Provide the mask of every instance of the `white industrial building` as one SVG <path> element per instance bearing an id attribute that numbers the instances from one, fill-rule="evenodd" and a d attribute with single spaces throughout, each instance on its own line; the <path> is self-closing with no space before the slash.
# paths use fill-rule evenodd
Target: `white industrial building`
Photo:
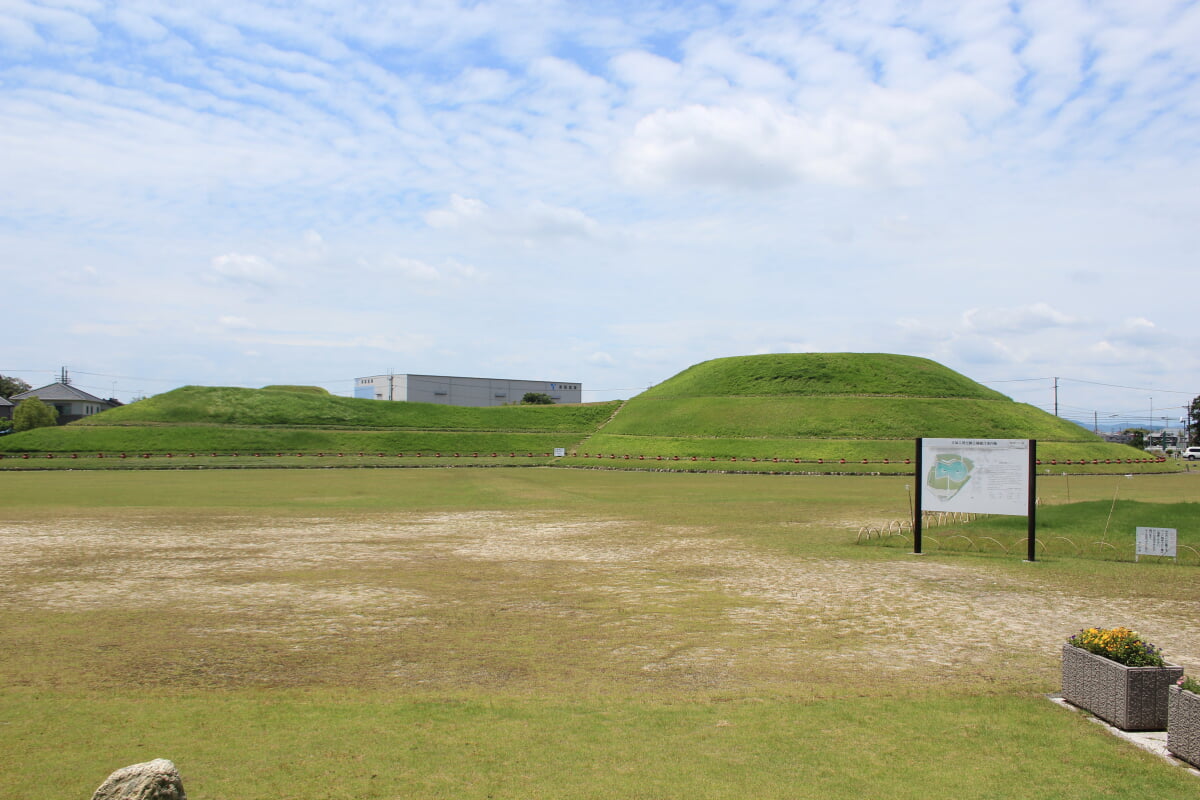
<path id="1" fill-rule="evenodd" d="M 373 399 L 431 403 L 459 406 L 481 407 L 519 404 L 527 392 L 547 394 L 556 403 L 582 403 L 581 383 L 575 382 L 556 382 L 405 374 L 385 374 L 356 379 L 354 397 L 362 399 Z"/>

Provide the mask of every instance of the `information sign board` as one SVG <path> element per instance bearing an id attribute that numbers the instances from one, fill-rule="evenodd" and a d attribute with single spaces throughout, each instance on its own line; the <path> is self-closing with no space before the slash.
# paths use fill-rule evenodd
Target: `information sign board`
<path id="1" fill-rule="evenodd" d="M 1029 512 L 1030 474 L 1029 440 L 987 439 L 923 438 L 921 442 L 922 475 L 917 476 L 921 492 L 921 508 L 927 511 L 958 512 L 1020 516 L 1027 516 Z"/>
<path id="2" fill-rule="evenodd" d="M 1143 555 L 1170 557 L 1177 558 L 1177 529 L 1169 528 L 1143 527 L 1138 526 L 1136 530 L 1136 550 L 1135 559 Z"/>

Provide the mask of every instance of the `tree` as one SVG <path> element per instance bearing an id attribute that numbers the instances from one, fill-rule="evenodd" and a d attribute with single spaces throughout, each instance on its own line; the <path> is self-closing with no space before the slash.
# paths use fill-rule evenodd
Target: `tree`
<path id="1" fill-rule="evenodd" d="M 1191 403 L 1188 409 L 1188 437 L 1187 446 L 1200 446 L 1200 396 L 1197 396 Z"/>
<path id="2" fill-rule="evenodd" d="M 55 408 L 44 403 L 36 397 L 32 397 L 20 402 L 13 411 L 13 429 L 15 433 L 42 427 L 50 427 L 57 424 L 58 413 Z"/>
<path id="3" fill-rule="evenodd" d="M 9 398 L 16 394 L 19 394 L 30 390 L 31 386 L 22 379 L 0 375 L 0 397 Z"/>
<path id="4" fill-rule="evenodd" d="M 1130 435 L 1130 446 L 1140 449 L 1145 449 L 1145 431 L 1141 429 L 1132 429 L 1126 432 Z"/>
<path id="5" fill-rule="evenodd" d="M 548 395 L 544 393 L 526 392 L 521 401 L 524 404 L 545 405 L 554 404 L 554 400 Z"/>

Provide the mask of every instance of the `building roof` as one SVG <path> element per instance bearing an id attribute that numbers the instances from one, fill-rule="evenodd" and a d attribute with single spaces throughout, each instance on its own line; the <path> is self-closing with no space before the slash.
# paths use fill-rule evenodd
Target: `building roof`
<path id="1" fill-rule="evenodd" d="M 108 402 L 68 384 L 57 382 L 52 384 L 15 395 L 10 398 L 13 403 L 32 397 L 36 397 L 43 402 L 80 401 L 102 403 Z"/>
<path id="2" fill-rule="evenodd" d="M 11 401 L 4 397 L 0 396 L 0 406 L 10 406 L 15 405 Z"/>

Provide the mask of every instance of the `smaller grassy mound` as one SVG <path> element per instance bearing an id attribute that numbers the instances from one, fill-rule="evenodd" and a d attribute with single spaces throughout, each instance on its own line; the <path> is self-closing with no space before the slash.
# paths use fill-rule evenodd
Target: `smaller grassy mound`
<path id="1" fill-rule="evenodd" d="M 530 432 L 581 432 L 593 430 L 613 413 L 616 403 L 573 405 L 484 407 L 480 408 L 348 398 L 282 389 L 257 390 L 232 387 L 188 386 L 89 417 L 74 424 L 82 426 L 142 425 L 153 423 L 344 428 Z"/>
<path id="2" fill-rule="evenodd" d="M 544 453 L 574 446 L 608 419 L 619 404 L 516 406 L 475 408 L 335 397 L 316 387 L 271 387 L 260 390 L 229 387 L 189 386 L 99 414 L 64 427 L 38 429 L 0 438 L 0 453 L 174 453 L 330 453 L 343 452 Z"/>

